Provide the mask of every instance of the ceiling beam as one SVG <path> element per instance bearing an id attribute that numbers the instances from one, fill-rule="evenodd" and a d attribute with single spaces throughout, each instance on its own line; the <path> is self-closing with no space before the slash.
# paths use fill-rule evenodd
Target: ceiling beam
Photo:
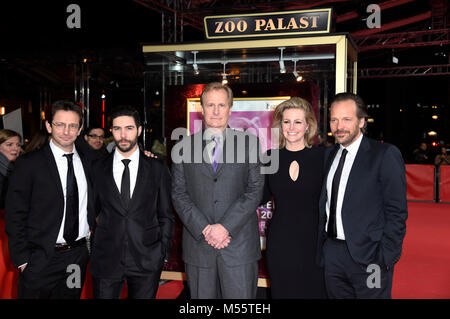
<path id="1" fill-rule="evenodd" d="M 369 29 L 362 30 L 351 33 L 352 37 L 356 37 L 369 35 L 378 33 L 397 28 L 407 25 L 426 20 L 431 18 L 431 11 L 427 11 L 427 12 L 411 17 L 384 24 L 382 24 L 381 28 L 377 28 Z"/>
<path id="2" fill-rule="evenodd" d="M 376 78 L 383 78 L 406 77 L 432 76 L 450 75 L 450 64 L 443 64 L 441 65 L 430 65 L 412 66 L 408 66 L 388 68 L 368 68 L 359 70 L 358 79 Z"/>
<path id="3" fill-rule="evenodd" d="M 382 34 L 377 34 L 365 36 L 354 37 L 353 39 L 358 46 L 360 52 L 375 50 L 394 48 L 407 48 L 429 46 L 443 45 L 450 44 L 450 29 L 442 29 L 438 30 L 428 30 L 409 32 L 405 32 Z"/>
<path id="4" fill-rule="evenodd" d="M 411 2 L 415 1 L 416 0 L 391 0 L 378 4 L 381 10 L 385 10 L 394 7 L 402 5 Z M 337 23 L 346 21 L 360 17 L 357 11 L 352 11 L 344 14 L 339 15 L 336 19 Z"/>

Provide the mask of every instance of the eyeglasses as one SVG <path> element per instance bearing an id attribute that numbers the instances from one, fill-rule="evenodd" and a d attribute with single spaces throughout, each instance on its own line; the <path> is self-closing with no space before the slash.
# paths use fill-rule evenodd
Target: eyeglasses
<path id="1" fill-rule="evenodd" d="M 105 140 L 104 139 L 106 138 L 103 136 L 101 136 L 93 134 L 87 134 L 87 136 L 93 139 Z"/>
<path id="2" fill-rule="evenodd" d="M 74 132 L 78 131 L 79 127 L 79 124 L 73 124 L 75 123 L 68 124 L 59 122 L 56 122 L 52 123 L 56 129 L 61 131 L 65 130 L 67 126 L 69 127 L 69 131 Z"/>

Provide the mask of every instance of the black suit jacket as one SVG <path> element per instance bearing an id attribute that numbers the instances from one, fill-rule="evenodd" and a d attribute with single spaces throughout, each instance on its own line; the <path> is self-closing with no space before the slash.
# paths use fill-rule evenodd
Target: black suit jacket
<path id="1" fill-rule="evenodd" d="M 400 151 L 395 146 L 385 143 L 381 143 L 363 136 L 361 143 L 349 175 L 342 206 L 342 220 L 346 240 L 349 251 L 353 259 L 362 265 L 377 264 L 383 267 L 392 267 L 400 258 L 403 240 L 406 233 L 407 208 L 405 167 Z M 326 184 L 328 173 L 340 145 L 336 145 L 327 149 L 325 155 L 325 176 L 320 199 L 319 235 L 318 246 L 318 263 L 323 266 L 323 244 L 327 236 L 325 229 L 327 219 L 326 212 L 327 193 Z"/>
<path id="2" fill-rule="evenodd" d="M 174 217 L 170 199 L 170 186 L 171 178 L 167 166 L 159 160 L 147 157 L 140 152 L 138 172 L 135 188 L 127 211 L 123 204 L 113 176 L 113 167 L 114 151 L 105 158 L 94 163 L 92 170 L 95 198 L 94 205 L 98 214 L 98 225 L 94 236 L 90 270 L 93 275 L 100 278 L 107 278 L 116 277 L 122 274 L 120 265 L 122 258 L 124 239 L 128 235 L 128 247 L 137 265 L 144 273 L 161 270 L 164 260 L 168 256 L 173 235 Z"/>
<path id="3" fill-rule="evenodd" d="M 27 271 L 39 272 L 45 267 L 54 253 L 54 248 L 61 225 L 64 212 L 64 198 L 62 186 L 54 156 L 48 144 L 41 149 L 21 156 L 17 159 L 14 169 L 10 177 L 8 190 L 6 198 L 6 232 L 8 236 L 9 250 L 13 264 L 17 267 L 28 262 Z M 83 153 L 76 149 L 82 161 L 88 187 L 88 198 L 92 196 L 92 189 L 89 177 L 89 165 Z M 92 231 L 95 224 L 95 214 L 88 206 L 88 222 Z"/>

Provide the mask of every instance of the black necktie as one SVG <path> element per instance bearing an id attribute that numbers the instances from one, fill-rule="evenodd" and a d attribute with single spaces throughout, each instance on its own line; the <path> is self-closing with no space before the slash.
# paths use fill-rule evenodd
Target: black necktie
<path id="1" fill-rule="evenodd" d="M 338 194 L 340 181 L 345 160 L 346 154 L 349 152 L 344 148 L 341 155 L 338 166 L 334 175 L 332 183 L 332 189 L 330 201 L 330 211 L 328 223 L 327 234 L 328 232 L 328 237 L 335 238 L 337 237 L 336 214 L 336 210 Z"/>
<path id="2" fill-rule="evenodd" d="M 128 164 L 129 164 L 131 160 L 127 159 L 123 159 L 122 161 L 125 167 L 123 172 L 121 184 L 121 197 L 124 204 L 127 209 L 129 204 L 130 198 L 130 174 Z"/>
<path id="3" fill-rule="evenodd" d="M 74 243 L 78 237 L 79 219 L 79 207 L 78 190 L 76 178 L 74 173 L 73 160 L 73 153 L 71 154 L 64 154 L 68 162 L 66 196 L 66 213 L 64 227 L 64 231 L 63 236 L 67 243 L 70 244 Z"/>

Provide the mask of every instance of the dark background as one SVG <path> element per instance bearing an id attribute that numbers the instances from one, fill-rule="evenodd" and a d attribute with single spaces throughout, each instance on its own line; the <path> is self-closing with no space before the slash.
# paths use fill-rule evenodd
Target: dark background
<path id="1" fill-rule="evenodd" d="M 100 124 L 101 93 L 106 93 L 106 111 L 120 104 L 129 104 L 143 108 L 143 74 L 145 70 L 142 44 L 161 44 L 161 14 L 131 0 L 108 1 L 104 0 L 63 1 L 1 1 L 0 6 L 0 105 L 5 106 L 8 113 L 20 106 L 24 109 L 24 138 L 29 139 L 39 128 L 39 106 L 42 92 L 46 92 L 48 103 L 62 98 L 73 99 L 73 65 L 87 57 L 91 73 L 91 123 Z M 405 158 L 409 162 L 413 149 L 422 141 L 426 141 L 430 147 L 432 142 L 450 144 L 449 75 L 436 76 L 366 79 L 358 79 L 358 92 L 370 106 L 369 113 L 375 120 L 368 126 L 368 135 L 377 139 L 396 144 L 402 151 Z M 359 53 L 358 68 L 442 64 L 449 64 L 448 45 L 409 49 L 385 50 Z M 408 4 L 382 12 L 382 24 L 402 19 L 431 9 L 430 1 L 413 1 Z M 362 16 L 368 3 L 378 3 L 382 1 L 351 1 L 337 2 L 329 1 L 328 7 L 333 7 L 336 17 L 354 9 Z M 68 29 L 66 25 L 67 14 L 66 9 L 71 2 L 81 6 L 81 29 Z M 152 133 L 152 139 L 163 139 L 160 132 L 161 120 L 159 107 L 150 104 L 148 112 L 152 117 L 148 128 Z M 365 21 L 355 19 L 335 24 L 335 32 L 352 32 L 365 29 Z M 184 41 L 204 42 L 203 31 L 186 26 L 184 30 Z M 394 32 L 430 29 L 433 23 L 430 19 L 389 31 Z M 219 1 L 216 12 L 238 13 L 231 10 L 233 1 Z M 438 137 L 431 137 L 426 134 L 432 130 L 438 132 Z M 399 58 L 398 66 L 392 62 L 392 54 Z M 291 3 L 299 3 L 303 1 L 284 1 L 286 6 Z M 431 115 L 439 115 L 438 120 L 432 120 Z M 274 7 L 274 10 L 283 10 L 283 7 Z"/>

